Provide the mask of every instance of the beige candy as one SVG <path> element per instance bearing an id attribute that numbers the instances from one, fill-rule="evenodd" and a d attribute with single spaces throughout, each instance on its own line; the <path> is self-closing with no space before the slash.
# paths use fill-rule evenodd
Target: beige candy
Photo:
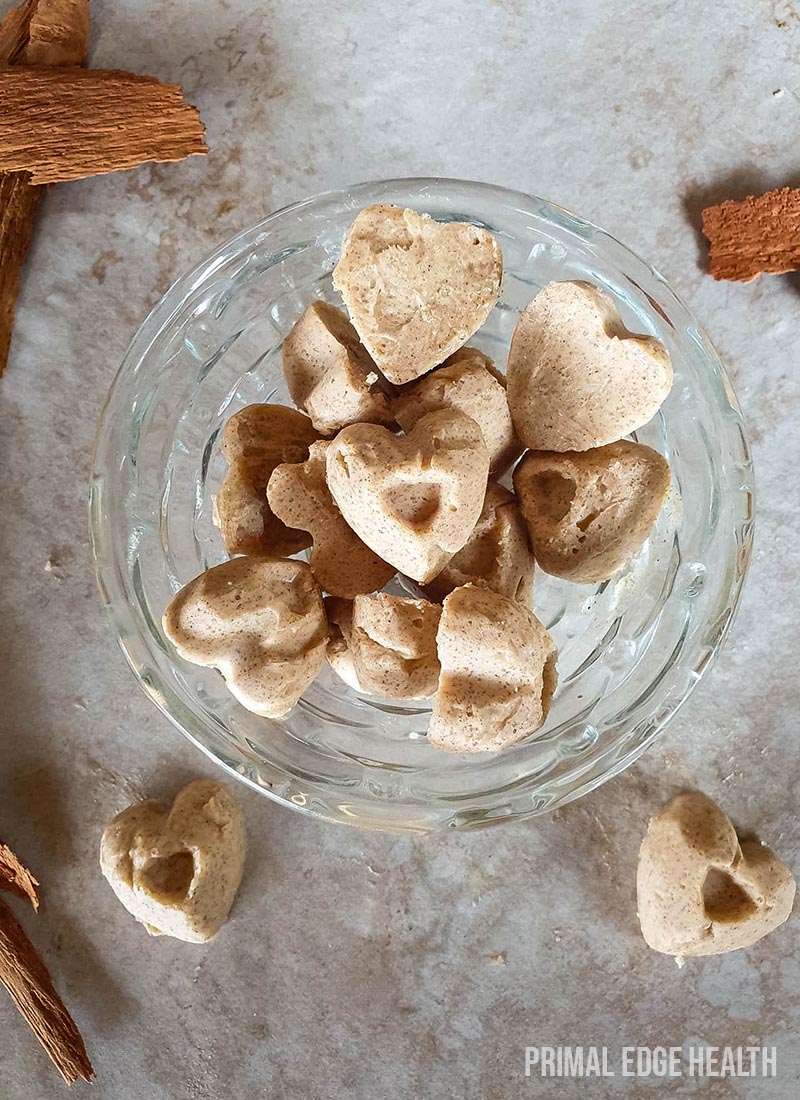
<path id="1" fill-rule="evenodd" d="M 180 590 L 167 607 L 163 619 L 164 631 L 182 657 L 195 664 L 220 670 L 230 691 L 243 706 L 260 715 L 273 718 L 285 716 L 320 671 L 324 661 L 327 638 L 327 626 L 321 594 L 307 563 L 296 561 L 276 561 L 247 557 L 231 559 L 201 574 Z"/>
<path id="2" fill-rule="evenodd" d="M 438 691 L 435 697 L 428 736 L 432 747 L 453 752 L 497 751 L 512 745 L 539 729 L 544 724 L 556 684 L 556 646 L 546 629 L 532 613 L 519 604 L 487 588 L 468 585 L 454 590 L 445 600 L 437 640 L 441 671 Z"/>
<path id="3" fill-rule="evenodd" d="M 289 529 L 273 514 L 268 504 L 266 491 L 269 480 L 275 468 L 284 462 L 301 462 L 307 457 L 309 445 L 320 437 L 307 416 L 284 406 L 269 404 L 253 404 L 242 409 L 227 421 L 222 433 L 220 449 L 230 466 L 216 500 L 216 510 L 224 545 L 229 554 L 268 554 L 276 557 L 294 554 L 312 545 L 308 533 Z"/>
<path id="4" fill-rule="evenodd" d="M 357 596 L 353 602 L 327 599 L 326 604 L 331 630 L 328 659 L 334 669 L 348 684 L 365 693 L 400 699 L 418 699 L 432 697 L 437 687 L 439 675 L 436 636 L 442 608 L 427 601 L 379 593 Z"/>
<path id="5" fill-rule="evenodd" d="M 362 421 L 391 424 L 393 418 L 374 363 L 360 342 L 356 331 L 341 311 L 324 302 L 316 302 L 307 308 L 283 342 L 283 369 L 293 401 L 310 416 L 315 428 L 323 434 L 330 434 L 349 424 Z"/>
<path id="6" fill-rule="evenodd" d="M 591 583 L 610 578 L 638 551 L 650 533 L 669 491 L 670 473 L 667 461 L 657 452 L 641 444 L 624 441 L 582 452 L 528 452 L 514 471 L 514 486 L 527 524 L 535 559 L 544 572 L 579 583 Z"/>
<path id="7" fill-rule="evenodd" d="M 533 450 L 581 451 L 615 441 L 646 424 L 655 414 L 671 389 L 672 371 L 669 356 L 662 344 L 653 337 L 634 335 L 624 327 L 612 299 L 586 282 L 560 282 L 547 285 L 521 313 L 511 344 L 507 370 L 508 401 L 516 432 L 525 445 Z"/>
<path id="8" fill-rule="evenodd" d="M 465 545 L 480 515 L 487 483 L 489 459 L 479 426 L 458 410 L 443 410 L 423 416 L 406 437 L 397 437 L 381 426 L 363 424 L 348 426 L 332 441 L 327 454 L 327 481 L 334 499 L 348 524 L 376 554 L 418 582 L 425 583 L 438 574 L 453 555 Z"/>
<path id="9" fill-rule="evenodd" d="M 268 500 L 273 513 L 289 526 L 309 532 L 314 542 L 309 564 L 320 587 L 332 595 L 350 598 L 382 588 L 397 572 L 365 545 L 346 522 L 333 500 L 326 481 L 326 454 L 330 444 L 324 440 L 311 445 L 306 463 L 279 466 L 273 473 L 268 486 Z"/>
<path id="10" fill-rule="evenodd" d="M 413 380 L 439 364 L 466 342 L 483 324 L 499 296 L 502 273 L 502 253 L 496 240 L 485 230 L 467 223 L 440 223 L 412 211 L 379 204 L 360 211 L 345 237 L 340 260 L 333 273 L 334 284 L 342 295 L 352 321 L 370 355 L 389 380 L 399 385 Z"/>
<path id="11" fill-rule="evenodd" d="M 404 431 L 409 431 L 422 415 L 444 408 L 455 408 L 470 416 L 480 426 L 490 457 L 490 474 L 499 477 L 519 455 L 522 448 L 515 434 L 508 406 L 504 382 L 493 366 L 492 361 L 476 348 L 465 347 L 450 356 L 443 365 L 405 390 L 393 400 L 392 407 L 397 420 Z"/>
<path id="12" fill-rule="evenodd" d="M 640 851 L 637 875 L 638 912 L 643 936 L 651 949 L 678 957 L 717 954 L 749 946 L 783 923 L 791 913 L 796 885 L 790 870 L 767 848 L 755 840 L 739 841 L 731 821 L 711 799 L 698 791 L 677 796 L 651 820 Z"/>
<path id="13" fill-rule="evenodd" d="M 451 559 L 438 576 L 425 586 L 425 593 L 433 600 L 441 601 L 454 589 L 469 583 L 482 584 L 527 606 L 531 603 L 534 563 L 528 540 L 527 529 L 514 494 L 494 482 L 489 482 L 482 511 L 477 523 L 465 546 Z"/>
<path id="14" fill-rule="evenodd" d="M 239 804 L 226 786 L 211 780 L 197 780 L 181 790 L 169 811 L 153 800 L 127 807 L 110 822 L 102 835 L 100 860 L 102 871 L 123 906 L 154 935 L 168 935 L 189 942 L 206 942 L 215 936 L 228 917 L 242 874 L 245 855 L 245 832 L 243 815 Z"/>

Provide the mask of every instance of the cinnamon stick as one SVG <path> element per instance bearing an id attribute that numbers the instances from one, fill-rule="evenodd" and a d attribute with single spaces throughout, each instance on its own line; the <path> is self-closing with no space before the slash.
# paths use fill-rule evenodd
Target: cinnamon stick
<path id="1" fill-rule="evenodd" d="M 32 874 L 6 845 L 0 843 L 0 891 L 7 891 L 29 900 L 35 911 L 40 905 L 36 888 L 39 884 Z"/>
<path id="2" fill-rule="evenodd" d="M 66 1082 L 70 1084 L 79 1079 L 89 1082 L 94 1078 L 94 1072 L 78 1029 L 55 989 L 50 975 L 21 926 L 8 906 L 0 898 L 0 981 L 7 989 L 15 1005 L 32 1029 Z"/>
<path id="3" fill-rule="evenodd" d="M 15 64 L 20 61 L 29 41 L 29 29 L 32 17 L 36 9 L 37 0 L 24 0 L 19 6 L 10 10 L 0 22 L 0 61 L 4 64 Z"/>
<path id="4" fill-rule="evenodd" d="M 710 243 L 709 272 L 716 280 L 750 281 L 761 274 L 780 274 L 800 268 L 800 189 L 786 187 L 755 196 L 749 196 L 740 202 L 728 201 L 704 209 L 702 229 Z"/>
<path id="5" fill-rule="evenodd" d="M 89 0 L 24 0 L 18 7 L 9 11 L 0 24 L 0 64 L 28 63 L 67 64 L 82 64 L 86 61 L 89 33 Z M 14 321 L 15 305 L 19 290 L 21 271 L 30 246 L 36 213 L 43 190 L 31 184 L 28 173 L 0 174 L 0 377 L 7 364 Z"/>
<path id="6" fill-rule="evenodd" d="M 47 184 L 135 167 L 147 161 L 173 161 L 208 151 L 203 139 L 205 131 L 197 110 L 183 101 L 181 86 L 123 71 L 12 67 L 0 70 L 0 171 L 29 171 L 33 183 Z"/>

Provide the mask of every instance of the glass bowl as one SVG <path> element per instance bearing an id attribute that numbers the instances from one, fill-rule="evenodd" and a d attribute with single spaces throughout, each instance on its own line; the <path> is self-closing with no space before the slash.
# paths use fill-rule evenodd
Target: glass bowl
<path id="1" fill-rule="evenodd" d="M 478 183 L 435 178 L 367 183 L 293 204 L 232 239 L 171 287 L 137 332 L 112 387 L 99 424 L 91 486 L 91 527 L 99 588 L 121 645 L 145 692 L 179 729 L 223 767 L 279 802 L 336 822 L 403 832 L 474 826 L 540 813 L 577 798 L 623 770 L 655 739 L 710 666 L 724 638 L 740 594 L 750 554 L 753 520 L 752 466 L 740 412 L 722 364 L 699 324 L 658 273 L 603 231 L 543 199 Z M 533 606 L 559 645 L 559 687 L 545 728 L 500 754 L 446 754 L 430 748 L 425 733 L 430 706 L 362 697 L 325 669 L 286 719 L 268 721 L 236 703 L 218 673 L 183 662 L 162 635 L 161 614 L 178 587 L 227 557 L 211 515 L 225 467 L 217 446 L 220 429 L 230 415 L 250 402 L 290 402 L 281 367 L 281 340 L 315 297 L 341 305 L 330 280 L 345 230 L 359 209 L 374 203 L 397 203 L 445 220 L 471 221 L 490 230 L 502 244 L 505 268 L 502 297 L 473 342 L 503 367 L 519 311 L 549 280 L 586 279 L 612 294 L 629 329 L 658 336 L 672 354 L 674 386 L 659 415 L 635 436 L 668 456 L 674 480 L 670 497 L 647 544 L 624 572 L 599 586 L 577 586 L 536 572 Z"/>

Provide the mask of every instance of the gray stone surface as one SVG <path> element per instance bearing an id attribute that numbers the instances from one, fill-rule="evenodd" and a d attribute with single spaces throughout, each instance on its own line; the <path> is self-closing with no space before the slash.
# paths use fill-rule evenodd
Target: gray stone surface
<path id="1" fill-rule="evenodd" d="M 282 0 L 95 0 L 92 61 L 181 81 L 209 124 L 210 158 L 55 187 L 44 204 L 21 295 L 12 361 L 0 388 L 0 669 L 0 829 L 45 886 L 41 914 L 24 918 L 84 1032 L 99 1076 L 92 1095 L 113 1100 L 207 1100 L 230 1097 L 487 1098 L 556 1094 L 556 1085 L 524 1080 L 524 1046 L 531 1044 L 777 1044 L 777 1080 L 562 1082 L 558 1096 L 795 1097 L 800 1089 L 800 920 L 748 951 L 676 966 L 648 950 L 638 934 L 634 898 L 635 854 L 648 817 L 679 787 L 700 786 L 800 871 L 797 647 L 800 414 L 798 277 L 770 278 L 744 286 L 716 284 L 702 274 L 697 225 L 704 203 L 797 179 L 800 10 L 786 0 L 730 0 L 724 4 L 565 0 L 338 1 Z M 592 796 L 546 818 L 477 833 L 417 839 L 365 834 L 304 819 L 241 787 L 251 842 L 245 878 L 230 924 L 209 948 L 148 939 L 118 904 L 97 870 L 98 841 L 106 819 L 142 793 L 169 798 L 186 779 L 215 772 L 143 697 L 114 644 L 94 586 L 86 530 L 88 454 L 101 402 L 133 330 L 168 284 L 215 245 L 285 202 L 362 179 L 415 174 L 470 176 L 545 195 L 598 222 L 657 265 L 698 312 L 732 370 L 751 430 L 759 478 L 757 549 L 741 614 L 717 669 L 642 762 Z M 58 1078 L 5 997 L 0 996 L 0 1098 L 38 1100 L 60 1094 Z"/>

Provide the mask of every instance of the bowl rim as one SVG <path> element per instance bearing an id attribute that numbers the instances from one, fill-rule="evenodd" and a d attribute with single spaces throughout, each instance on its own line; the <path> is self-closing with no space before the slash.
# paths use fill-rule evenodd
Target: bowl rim
<path id="1" fill-rule="evenodd" d="M 111 383 L 99 415 L 92 448 L 89 502 L 89 531 L 95 575 L 105 611 L 123 653 L 142 690 L 178 730 L 228 774 L 293 811 L 334 823 L 392 833 L 425 833 L 443 828 L 473 829 L 538 816 L 584 796 L 628 768 L 656 740 L 716 662 L 738 610 L 752 554 L 755 517 L 753 462 L 744 419 L 732 384 L 718 352 L 688 306 L 657 269 L 607 231 L 555 202 L 522 191 L 494 184 L 451 177 L 413 176 L 364 181 L 347 187 L 329 189 L 284 205 L 221 243 L 184 274 L 178 277 L 149 311 L 134 334 Z M 313 783 L 304 783 L 311 797 L 290 793 L 294 778 L 274 762 L 269 766 L 288 783 L 286 791 L 271 789 L 238 768 L 184 726 L 152 683 L 145 679 L 123 636 L 119 616 L 107 584 L 108 556 L 102 510 L 98 511 L 96 488 L 105 475 L 99 468 L 99 455 L 113 398 L 129 371 L 143 360 L 159 333 L 181 309 L 186 297 L 196 290 L 247 243 L 248 252 L 257 246 L 259 235 L 284 216 L 326 200 L 346 199 L 381 188 L 436 189 L 449 186 L 501 197 L 508 204 L 516 200 L 527 209 L 530 203 L 568 223 L 567 229 L 588 231 L 604 245 L 611 244 L 642 266 L 669 297 L 673 305 L 691 320 L 707 354 L 715 360 L 720 373 L 721 393 L 740 430 L 741 464 L 750 477 L 738 490 L 750 497 L 749 519 L 732 530 L 731 551 L 739 563 L 723 604 L 727 612 L 698 668 L 692 668 L 692 680 L 680 698 L 651 727 L 648 733 L 619 754 L 611 744 L 587 764 L 577 760 L 575 771 L 558 782 L 579 778 L 557 797 L 494 817 L 458 821 L 455 809 L 451 818 L 423 824 L 374 816 L 359 816 L 333 809 L 324 789 Z M 607 767 L 601 767 L 606 756 L 615 756 Z"/>

